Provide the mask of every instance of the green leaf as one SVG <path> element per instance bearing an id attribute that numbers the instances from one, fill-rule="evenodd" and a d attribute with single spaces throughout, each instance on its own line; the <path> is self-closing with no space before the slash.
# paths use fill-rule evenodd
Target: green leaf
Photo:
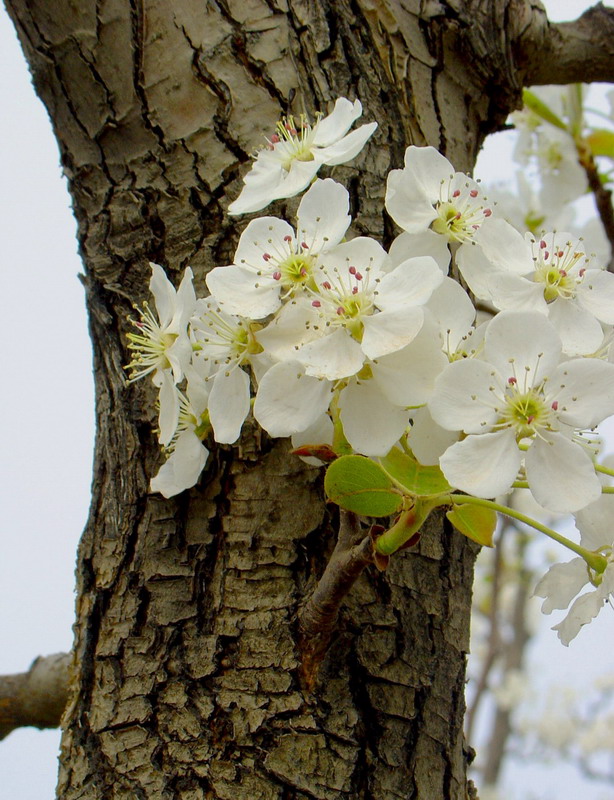
<path id="1" fill-rule="evenodd" d="M 493 536 L 497 523 L 497 513 L 492 509 L 470 504 L 455 505 L 445 515 L 459 532 L 481 545 L 493 547 Z"/>
<path id="2" fill-rule="evenodd" d="M 597 129 L 592 131 L 589 135 L 584 138 L 589 146 L 593 156 L 606 156 L 614 159 L 614 132 L 604 129 Z"/>
<path id="3" fill-rule="evenodd" d="M 388 516 L 398 511 L 403 502 L 403 496 L 394 487 L 393 483 L 378 464 L 368 458 L 357 455 L 347 455 L 339 458 L 330 465 L 326 473 L 324 484 L 326 493 L 330 500 L 345 509 L 366 516 L 381 517 Z"/>
<path id="4" fill-rule="evenodd" d="M 387 473 L 396 481 L 407 489 L 409 493 L 420 496 L 431 496 L 449 492 L 452 489 L 438 466 L 423 466 L 412 456 L 394 447 L 380 462 Z"/>
<path id="5" fill-rule="evenodd" d="M 523 101 L 525 106 L 542 119 L 548 122 L 558 128 L 567 131 L 568 129 L 567 125 L 541 100 L 534 93 L 527 89 L 523 89 Z"/>

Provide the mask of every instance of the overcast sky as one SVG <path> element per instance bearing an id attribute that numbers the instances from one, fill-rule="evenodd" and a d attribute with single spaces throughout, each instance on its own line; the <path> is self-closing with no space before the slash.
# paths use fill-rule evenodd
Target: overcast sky
<path id="1" fill-rule="evenodd" d="M 58 161 L 58 152 L 43 105 L 34 96 L 25 64 L 5 10 L 0 8 L 0 155 L 2 166 L 0 229 L 0 303 L 5 332 L 0 339 L 0 361 L 4 370 L 0 432 L 2 440 L 0 498 L 3 515 L 3 553 L 0 564 L 0 674 L 23 671 L 36 656 L 70 649 L 72 639 L 74 568 L 76 546 L 87 517 L 93 442 L 93 402 L 90 347 L 84 310 L 83 291 L 77 275 L 82 268 L 76 252 L 75 223 Z M 0 800 L 43 800 L 54 796 L 58 731 L 17 730 L 0 744 Z M 533 656 L 537 672 L 555 682 L 586 680 L 594 668 L 614 671 L 612 648 L 613 620 L 604 612 L 598 622 L 582 633 L 576 648 L 563 649 L 552 632 L 543 637 L 538 656 Z M 508 799 L 560 800 L 580 796 L 585 800 L 613 800 L 614 792 L 579 780 L 573 771 L 560 765 L 548 773 L 513 765 Z M 590 4 L 580 1 L 551 0 L 545 3 L 555 20 L 572 19 Z M 579 666 L 577 657 L 587 654 Z"/>

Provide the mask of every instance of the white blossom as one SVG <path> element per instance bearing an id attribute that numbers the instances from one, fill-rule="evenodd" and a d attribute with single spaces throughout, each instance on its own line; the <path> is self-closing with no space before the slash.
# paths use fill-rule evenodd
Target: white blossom
<path id="1" fill-rule="evenodd" d="M 410 147 L 406 149 L 404 170 L 391 170 L 388 176 L 385 205 L 389 213 L 398 225 L 406 231 L 415 234 L 430 229 L 453 242 L 461 242 L 471 240 L 482 223 L 493 212 L 488 207 L 477 182 L 463 173 L 456 172 L 448 160 L 432 147 Z"/>
<path id="2" fill-rule="evenodd" d="M 599 577 L 593 574 L 582 557 L 577 557 L 565 563 L 554 564 L 539 582 L 535 590 L 535 595 L 545 598 L 542 607 L 543 613 L 548 614 L 557 609 L 570 609 L 564 619 L 552 628 L 558 632 L 559 639 L 566 645 L 578 634 L 582 626 L 587 624 L 594 619 L 614 592 L 614 533 L 612 527 L 612 520 L 614 512 L 614 496 L 610 494 L 603 494 L 594 502 L 575 514 L 576 526 L 580 532 L 580 544 L 589 551 L 602 553 L 608 561 L 605 570 Z M 579 594 L 588 584 L 592 587 L 589 591 Z"/>
<path id="3" fill-rule="evenodd" d="M 249 365 L 251 356 L 260 350 L 248 321 L 226 313 L 219 307 L 214 298 L 209 297 L 198 301 L 196 311 L 191 323 L 197 354 L 194 361 L 204 361 L 205 380 L 211 384 L 208 402 L 208 410 L 216 441 L 231 444 L 237 440 L 243 423 L 250 409 L 250 375 L 240 367 Z"/>
<path id="4" fill-rule="evenodd" d="M 157 316 L 150 308 L 148 303 L 144 303 L 140 320 L 133 322 L 139 332 L 127 334 L 129 342 L 128 346 L 132 353 L 132 360 L 125 368 L 130 370 L 129 379 L 133 381 L 151 374 L 155 385 L 160 386 L 164 379 L 162 374 L 165 370 L 172 372 L 174 382 L 179 383 L 183 377 L 185 365 L 189 363 L 192 351 L 191 345 L 188 337 L 187 326 L 194 309 L 196 300 L 192 283 L 193 275 L 189 266 L 185 271 L 178 291 L 169 281 L 162 267 L 151 262 L 152 275 L 149 286 L 155 302 Z"/>
<path id="5" fill-rule="evenodd" d="M 232 265 L 214 268 L 207 276 L 206 281 L 210 291 L 226 312 L 255 320 L 264 318 L 278 310 L 284 299 L 304 291 L 305 287 L 314 286 L 314 275 L 324 254 L 341 242 L 351 221 L 349 214 L 349 195 L 346 188 L 330 179 L 316 181 L 302 199 L 297 212 L 297 232 L 286 221 L 273 217 L 261 217 L 250 222 L 241 235 Z"/>
<path id="6" fill-rule="evenodd" d="M 598 349 L 603 339 L 602 324 L 614 325 L 614 275 L 596 266 L 591 256 L 586 253 L 582 242 L 567 232 L 544 233 L 537 241 L 530 233 L 524 238 L 503 220 L 493 219 L 484 224 L 476 234 L 475 245 L 463 245 L 458 251 L 458 264 L 464 278 L 476 296 L 491 303 L 500 310 L 534 310 L 547 315 L 562 339 L 564 350 L 568 355 L 591 354 Z"/>
<path id="7" fill-rule="evenodd" d="M 294 356 L 305 368 L 307 375 L 332 380 L 349 377 L 359 372 L 366 358 L 377 359 L 402 349 L 416 337 L 424 322 L 424 305 L 433 291 L 443 281 L 443 274 L 431 257 L 420 257 L 407 260 L 388 273 L 381 269 L 387 255 L 378 243 L 365 237 L 358 237 L 328 253 L 325 263 L 315 276 L 316 286 L 309 299 L 302 297 L 287 306 L 258 338 L 275 359 L 287 357 L 294 351 Z"/>
<path id="8" fill-rule="evenodd" d="M 303 115 L 298 119 L 291 116 L 280 121 L 275 132 L 267 141 L 267 147 L 259 151 L 251 170 L 245 176 L 243 190 L 239 196 L 228 208 L 229 213 L 234 215 L 258 211 L 277 199 L 292 197 L 304 190 L 315 176 L 322 165 L 338 165 L 353 159 L 360 151 L 378 126 L 376 122 L 368 123 L 349 133 L 349 127 L 362 115 L 362 106 L 359 100 L 352 102 L 344 98 L 338 98 L 332 113 L 325 117 L 319 117 L 312 126 Z"/>
<path id="9" fill-rule="evenodd" d="M 175 390 L 178 398 L 178 410 L 175 430 L 171 439 L 164 447 L 167 459 L 150 482 L 151 491 L 160 493 L 167 498 L 174 496 L 195 485 L 206 463 L 209 452 L 202 442 L 210 428 L 207 413 L 208 389 L 205 381 L 195 368 L 190 366 L 186 370 L 188 381 L 186 393 Z"/>
<path id="10" fill-rule="evenodd" d="M 467 438 L 452 445 L 440 459 L 441 468 L 452 485 L 475 496 L 489 498 L 508 493 L 523 463 L 523 452 L 518 445 L 525 445 L 524 466 L 529 486 L 537 502 L 549 510 L 565 512 L 580 509 L 596 499 L 602 491 L 591 458 L 577 439 L 577 432 L 591 428 L 614 411 L 614 366 L 595 359 L 574 359 L 561 362 L 562 345 L 556 331 L 544 316 L 535 312 L 501 312 L 487 327 L 481 359 L 466 359 L 450 363 L 437 379 L 429 407 L 433 420 L 448 430 L 462 430 Z"/>

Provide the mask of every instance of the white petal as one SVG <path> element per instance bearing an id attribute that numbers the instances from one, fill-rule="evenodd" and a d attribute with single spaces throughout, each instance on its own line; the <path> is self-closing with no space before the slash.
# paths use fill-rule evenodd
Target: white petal
<path id="1" fill-rule="evenodd" d="M 603 270 L 587 270 L 583 282 L 577 287 L 577 299 L 581 305 L 603 323 L 614 324 L 614 274 Z"/>
<path id="2" fill-rule="evenodd" d="M 558 400 L 558 416 L 564 423 L 577 428 L 592 428 L 614 413 L 614 364 L 596 359 L 587 359 L 577 358 L 563 363 L 554 371 L 546 388 L 548 401 Z"/>
<path id="3" fill-rule="evenodd" d="M 434 259 L 426 256 L 409 259 L 398 266 L 392 271 L 382 277 L 375 293 L 375 303 L 383 311 L 391 310 L 412 305 L 422 305 L 428 301 L 432 293 L 443 281 L 443 274 Z"/>
<path id="4" fill-rule="evenodd" d="M 562 350 L 560 338 L 547 318 L 538 312 L 505 311 L 498 314 L 490 323 L 485 335 L 485 358 L 496 367 L 504 378 L 515 377 L 522 387 L 526 381 L 528 387 L 534 386 L 550 374 L 559 363 Z"/>
<path id="5" fill-rule="evenodd" d="M 174 313 L 176 302 L 176 292 L 174 287 L 167 277 L 163 268 L 155 263 L 150 262 L 152 273 L 149 285 L 150 291 L 154 298 L 161 328 L 166 328 L 170 323 Z"/>
<path id="6" fill-rule="evenodd" d="M 421 256 L 429 256 L 434 258 L 443 275 L 447 275 L 451 258 L 448 242 L 445 238 L 431 230 L 427 229 L 419 233 L 412 233 L 404 232 L 395 239 L 389 249 L 389 259 L 390 269 L 400 264 L 410 258 Z"/>
<path id="7" fill-rule="evenodd" d="M 582 558 L 573 558 L 570 562 L 554 564 L 539 581 L 534 591 L 535 596 L 545 598 L 541 609 L 544 614 L 549 614 L 556 609 L 566 609 L 570 603 L 587 583 L 589 578 L 586 561 Z"/>
<path id="8" fill-rule="evenodd" d="M 475 240 L 487 259 L 495 269 L 520 275 L 525 275 L 534 272 L 531 246 L 519 232 L 503 219 L 490 218 L 484 221 L 475 235 Z"/>
<path id="9" fill-rule="evenodd" d="M 614 494 L 602 494 L 598 500 L 575 514 L 576 526 L 580 532 L 582 546 L 590 550 L 596 550 L 606 546 L 611 546 L 614 542 L 614 530 L 612 524 L 614 517 Z"/>
<path id="10" fill-rule="evenodd" d="M 603 331 L 601 325 L 594 316 L 575 301 L 558 298 L 548 306 L 548 315 L 562 341 L 564 353 L 571 355 L 581 355 L 594 353 L 598 350 L 603 340 Z"/>
<path id="11" fill-rule="evenodd" d="M 270 356 L 278 360 L 295 360 L 297 347 L 321 337 L 322 333 L 318 328 L 320 318 L 318 313 L 309 302 L 300 300 L 285 304 L 279 313 L 268 326 L 257 333 L 256 338 Z"/>
<path id="12" fill-rule="evenodd" d="M 292 435 L 291 439 L 293 448 L 297 448 L 303 445 L 320 445 L 325 444 L 332 445 L 334 431 L 332 422 L 328 414 L 322 414 L 315 422 L 302 432 Z M 301 460 L 313 466 L 320 466 L 324 463 L 316 457 L 300 456 Z"/>
<path id="13" fill-rule="evenodd" d="M 509 492 L 518 472 L 521 462 L 521 455 L 516 444 L 514 431 L 507 429 L 502 431 L 477 435 L 471 435 L 450 447 L 440 459 L 440 466 L 450 484 L 458 489 L 481 498 L 492 498 Z"/>
<path id="14" fill-rule="evenodd" d="M 308 343 L 301 347 L 296 354 L 297 360 L 304 365 L 307 375 L 334 380 L 354 375 L 361 369 L 365 356 L 359 343 L 351 337 L 345 329 L 339 328 L 333 333 Z"/>
<path id="15" fill-rule="evenodd" d="M 410 344 L 396 352 L 378 359 L 371 364 L 373 378 L 387 398 L 392 404 L 407 407 L 414 407 L 422 405 L 427 402 L 433 393 L 436 378 L 448 364 L 447 358 L 441 350 L 434 321 L 427 320 L 421 331 Z"/>
<path id="16" fill-rule="evenodd" d="M 414 308 L 408 307 L 385 311 L 363 318 L 364 332 L 361 344 L 363 352 L 369 359 L 376 359 L 399 350 L 411 342 L 421 329 L 424 318 L 424 313 L 421 307 Z"/>
<path id="17" fill-rule="evenodd" d="M 534 441 L 525 457 L 525 463 L 527 478 L 531 492 L 538 503 L 548 510 L 565 513 L 579 510 L 597 499 L 601 494 L 601 484 L 595 473 L 592 461 L 580 445 L 573 442 L 560 433 L 547 433 L 541 438 Z"/>
<path id="18" fill-rule="evenodd" d="M 172 321 L 169 327 L 169 332 L 175 333 L 180 335 L 185 333 L 188 322 L 194 311 L 196 303 L 196 297 L 193 285 L 193 274 L 191 268 L 187 267 L 185 271 L 175 297 L 175 308 Z"/>
<path id="19" fill-rule="evenodd" d="M 265 152 L 261 150 L 251 169 L 244 177 L 244 185 L 238 198 L 227 206 L 229 215 L 235 215 L 254 212 L 263 208 L 274 200 L 273 196 L 287 174 L 278 158 L 264 158 Z"/>
<path id="20" fill-rule="evenodd" d="M 436 380 L 433 395 L 429 401 L 429 409 L 434 420 L 444 428 L 456 431 L 460 429 L 468 433 L 480 433 L 490 428 L 496 421 L 499 415 L 495 407 L 497 402 L 491 387 L 499 388 L 495 395 L 502 395 L 504 391 L 503 381 L 493 368 L 485 362 L 472 359 L 467 359 L 451 363 L 442 372 Z"/>
<path id="21" fill-rule="evenodd" d="M 328 408 L 331 396 L 331 383 L 307 376 L 299 363 L 286 361 L 275 365 L 265 373 L 260 383 L 254 406 L 254 416 L 258 423 L 273 437 L 284 437 L 303 431 L 315 422 Z"/>
<path id="22" fill-rule="evenodd" d="M 486 276 L 485 283 L 488 293 L 487 299 L 498 309 L 504 310 L 535 311 L 547 315 L 549 308 L 543 296 L 543 285 L 534 282 L 514 273 L 493 270 L 490 274 Z"/>
<path id="23" fill-rule="evenodd" d="M 237 367 L 227 373 L 223 369 L 218 372 L 213 382 L 208 404 L 211 422 L 214 432 L 214 437 L 217 442 L 232 444 L 238 439 L 242 425 L 250 409 L 250 379 L 246 372 Z"/>
<path id="24" fill-rule="evenodd" d="M 408 424 L 408 411 L 390 404 L 373 381 L 358 382 L 353 381 L 340 393 L 339 404 L 344 434 L 356 452 L 371 456 L 381 456 L 386 455 L 403 433 Z"/>
<path id="25" fill-rule="evenodd" d="M 280 162 L 275 163 L 263 155 L 270 152 L 261 150 L 251 171 L 244 178 L 244 187 L 239 197 L 228 208 L 228 213 L 232 215 L 255 212 L 265 207 L 274 200 L 294 196 L 307 187 L 317 172 L 322 162 L 316 159 L 308 161 L 293 160 L 288 171 L 284 169 Z"/>
<path id="26" fill-rule="evenodd" d="M 406 231 L 413 233 L 419 233 L 429 228 L 432 221 L 437 217 L 437 213 L 429 196 L 417 186 L 416 181 L 409 176 L 406 170 L 392 170 L 388 175 L 385 202 L 386 209 L 395 222 Z"/>
<path id="27" fill-rule="evenodd" d="M 469 288 L 478 299 L 489 300 L 490 296 L 489 280 L 494 268 L 492 264 L 475 242 L 475 241 L 464 243 L 460 246 L 456 254 L 456 262 L 459 270 L 462 276 Z"/>
<path id="28" fill-rule="evenodd" d="M 185 394 L 195 414 L 199 416 L 206 410 L 208 403 L 208 398 L 211 384 L 206 381 L 212 367 L 211 361 L 202 359 L 194 359 L 192 364 L 188 366 L 186 370 L 187 386 Z"/>
<path id="29" fill-rule="evenodd" d="M 564 620 L 551 628 L 558 632 L 559 638 L 564 645 L 568 646 L 571 640 L 575 638 L 579 632 L 582 626 L 592 621 L 598 614 L 604 605 L 605 599 L 602 593 L 598 590 L 590 591 L 576 599 Z"/>
<path id="30" fill-rule="evenodd" d="M 364 274 L 368 269 L 377 274 L 387 258 L 387 254 L 381 245 L 375 240 L 369 237 L 357 237 L 349 241 L 342 243 L 327 252 L 323 262 L 327 271 L 339 269 L 344 275 L 350 265 L 356 266 L 358 270 Z M 326 280 L 325 275 L 321 280 Z"/>
<path id="31" fill-rule="evenodd" d="M 349 193 L 345 187 L 331 179 L 321 180 L 317 179 L 306 193 L 302 199 L 297 212 L 299 240 L 307 244 L 310 252 L 315 253 L 331 248 L 339 243 L 343 238 L 351 221 L 349 213 Z"/>
<path id="32" fill-rule="evenodd" d="M 213 268 L 206 276 L 206 282 L 211 294 L 226 312 L 253 320 L 261 319 L 276 311 L 280 305 L 280 290 L 279 283 L 270 275 L 262 275 L 259 279 L 253 272 L 234 265 Z"/>
<path id="33" fill-rule="evenodd" d="M 150 488 L 152 492 L 160 492 L 164 497 L 169 498 L 195 485 L 206 463 L 209 452 L 194 433 L 188 430 L 183 432 L 178 438 L 173 452 L 167 461 L 163 464 L 155 477 L 151 479 Z"/>
<path id="34" fill-rule="evenodd" d="M 411 146 L 406 149 L 404 160 L 405 168 L 404 170 L 414 183 L 433 200 L 439 199 L 441 183 L 448 180 L 455 175 L 455 171 L 450 162 L 432 146 L 424 147 Z"/>
<path id="35" fill-rule="evenodd" d="M 427 307 L 434 317 L 438 325 L 445 351 L 452 355 L 461 343 L 461 341 L 470 331 L 476 315 L 476 310 L 470 298 L 463 288 L 455 280 L 446 277 L 442 283 L 433 293 L 427 303 Z"/>
<path id="36" fill-rule="evenodd" d="M 247 226 L 241 235 L 234 258 L 234 264 L 250 268 L 256 272 L 263 271 L 273 271 L 267 266 L 268 260 L 264 258 L 265 253 L 271 255 L 275 258 L 283 260 L 294 250 L 295 233 L 292 227 L 285 221 L 270 215 L 252 220 Z M 290 237 L 290 243 L 286 242 L 285 237 Z"/>
<path id="37" fill-rule="evenodd" d="M 428 408 L 422 408 L 413 412 L 412 426 L 408 438 L 408 444 L 416 458 L 422 465 L 439 465 L 440 458 L 447 449 L 458 440 L 460 432 L 449 431 L 436 424 L 430 414 Z"/>
<path id="38" fill-rule="evenodd" d="M 185 371 L 191 360 L 193 351 L 191 343 L 188 337 L 186 329 L 177 336 L 171 347 L 166 350 L 166 357 L 171 367 L 175 383 L 179 383 L 182 379 Z"/>
<path id="39" fill-rule="evenodd" d="M 359 100 L 351 101 L 343 97 L 341 97 L 336 100 L 333 111 L 328 115 L 320 120 L 315 127 L 314 143 L 320 147 L 325 147 L 337 141 L 345 135 L 355 120 L 361 116 L 362 112 L 362 105 Z"/>
<path id="40" fill-rule="evenodd" d="M 377 122 L 372 122 L 361 126 L 348 134 L 339 141 L 317 151 L 319 157 L 323 163 L 331 166 L 345 163 L 351 160 L 361 151 L 368 140 L 377 128 Z"/>
<path id="41" fill-rule="evenodd" d="M 179 398 L 178 391 L 167 370 L 158 373 L 162 378 L 159 395 L 159 414 L 158 418 L 159 432 L 158 440 L 163 447 L 168 446 L 177 428 L 179 411 Z"/>

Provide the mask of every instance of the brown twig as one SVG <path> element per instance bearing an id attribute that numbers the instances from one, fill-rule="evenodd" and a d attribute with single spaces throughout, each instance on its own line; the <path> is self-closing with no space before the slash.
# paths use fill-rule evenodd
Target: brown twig
<path id="1" fill-rule="evenodd" d="M 0 741 L 18 727 L 33 726 L 41 729 L 58 727 L 67 702 L 70 654 L 61 653 L 35 659 L 27 673 L 0 676 Z"/>
<path id="2" fill-rule="evenodd" d="M 302 609 L 299 615 L 299 647 L 302 658 L 302 676 L 307 690 L 311 691 L 315 683 L 319 667 L 328 648 L 337 620 L 341 602 L 365 567 L 373 561 L 373 547 L 371 538 L 362 528 L 356 514 L 341 510 L 339 533 L 335 549 L 315 590 Z"/>
<path id="3" fill-rule="evenodd" d="M 603 184 L 593 157 L 588 148 L 578 145 L 579 162 L 585 171 L 590 189 L 594 196 L 597 210 L 611 249 L 611 255 L 607 270 L 614 273 L 614 208 L 612 202 L 612 191 L 607 189 Z"/>

